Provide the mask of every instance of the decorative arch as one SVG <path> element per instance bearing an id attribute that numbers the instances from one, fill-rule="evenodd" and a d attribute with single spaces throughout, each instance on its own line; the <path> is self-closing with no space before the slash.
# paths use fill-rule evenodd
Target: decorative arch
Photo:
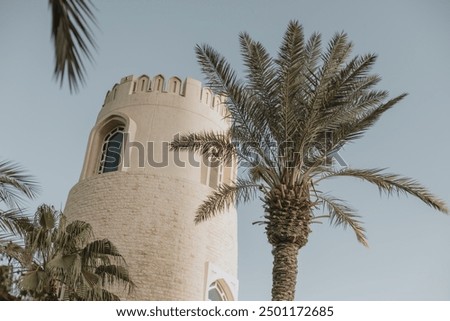
<path id="1" fill-rule="evenodd" d="M 218 266 L 210 262 L 206 262 L 206 267 L 204 300 L 217 301 L 233 301 L 238 299 L 238 280 L 233 276 L 224 271 Z"/>
<path id="2" fill-rule="evenodd" d="M 107 103 L 108 103 L 114 100 L 116 97 L 118 85 L 117 82 L 112 88 L 111 90 L 110 90 L 106 93 L 104 101 L 103 106 Z"/>
<path id="3" fill-rule="evenodd" d="M 163 76 L 161 75 L 156 75 L 153 80 L 153 84 L 152 91 L 163 92 L 165 88 L 165 80 Z"/>
<path id="4" fill-rule="evenodd" d="M 123 157 L 124 133 L 124 129 L 125 129 L 123 125 L 119 125 L 111 130 L 105 137 L 103 142 L 101 155 L 99 163 L 98 174 L 101 174 L 109 172 L 118 171 L 121 165 Z"/>
<path id="5" fill-rule="evenodd" d="M 208 301 L 233 301 L 234 299 L 233 295 L 230 288 L 224 279 L 218 279 L 211 283 L 208 288 Z"/>
<path id="6" fill-rule="evenodd" d="M 138 80 L 137 90 L 135 91 L 142 92 L 147 92 L 150 87 L 149 85 L 150 81 L 149 77 L 147 75 L 143 75 L 139 77 Z"/>
<path id="7" fill-rule="evenodd" d="M 177 77 L 171 77 L 169 81 L 169 91 L 170 93 L 181 94 L 182 81 Z"/>
<path id="8" fill-rule="evenodd" d="M 122 153 L 126 140 L 125 132 L 128 136 L 126 139 L 133 140 L 136 129 L 135 123 L 127 116 L 120 113 L 116 113 L 105 118 L 97 123 L 95 127 L 92 130 L 90 135 L 82 173 L 81 175 L 81 179 L 87 178 L 98 174 L 107 172 L 113 170 L 104 170 L 105 166 L 105 161 L 112 164 L 112 159 L 113 155 L 104 154 L 110 149 L 111 154 L 120 152 L 120 154 L 115 156 L 124 155 Z M 122 143 L 118 152 L 117 147 L 118 149 L 117 142 L 121 135 L 115 135 L 119 132 L 122 133 Z M 123 170 L 123 166 L 120 162 L 116 167 L 111 167 L 117 170 Z M 112 144 L 107 144 L 112 141 Z"/>

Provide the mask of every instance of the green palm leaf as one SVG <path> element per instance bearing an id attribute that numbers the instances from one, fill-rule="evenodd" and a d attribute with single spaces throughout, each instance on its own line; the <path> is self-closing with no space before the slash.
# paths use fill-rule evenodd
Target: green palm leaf
<path id="1" fill-rule="evenodd" d="M 208 158 L 214 158 L 226 163 L 230 163 L 235 155 L 235 148 L 231 140 L 230 132 L 222 133 L 207 131 L 202 132 L 185 134 L 183 135 L 177 135 L 173 140 L 170 145 L 171 150 L 180 151 L 193 151 Z"/>
<path id="2" fill-rule="evenodd" d="M 38 194 L 39 188 L 35 180 L 24 172 L 24 170 L 18 165 L 8 161 L 0 161 L 0 203 L 3 202 L 10 207 L 20 207 L 25 199 L 34 199 Z"/>
<path id="3" fill-rule="evenodd" d="M 84 247 L 82 251 L 82 256 L 84 257 L 88 257 L 100 255 L 108 255 L 120 257 L 122 256 L 116 247 L 110 240 L 106 239 L 101 239 L 103 240 L 96 240 L 92 242 L 91 242 Z"/>
<path id="4" fill-rule="evenodd" d="M 115 280 L 124 282 L 125 284 L 134 286 L 134 284 L 131 279 L 129 275 L 128 270 L 123 267 L 124 266 L 112 265 L 102 265 L 98 267 L 97 267 L 95 271 L 95 274 L 99 275 L 102 279 L 104 285 L 108 284 L 112 284 Z M 133 287 L 129 287 L 130 290 Z"/>
<path id="5" fill-rule="evenodd" d="M 334 144 L 344 144 L 351 141 L 361 138 L 367 130 L 373 126 L 385 112 L 389 110 L 393 107 L 400 101 L 408 95 L 406 94 L 402 94 L 392 99 L 385 103 L 381 104 L 369 111 L 362 114 L 356 116 L 352 121 L 348 121 L 344 123 L 339 127 L 333 133 Z"/>
<path id="6" fill-rule="evenodd" d="M 80 83 L 85 83 L 85 70 L 83 58 L 92 59 L 91 48 L 96 48 L 92 30 L 90 25 L 95 23 L 95 18 L 93 12 L 93 4 L 88 0 L 49 0 L 49 4 L 52 14 L 52 24 L 51 31 L 55 52 L 55 65 L 54 74 L 62 86 L 65 77 L 67 77 L 70 91 L 77 91 Z"/>
<path id="7" fill-rule="evenodd" d="M 195 219 L 195 223 L 199 223 L 208 219 L 227 209 L 231 206 L 243 202 L 247 202 L 255 197 L 260 185 L 254 183 L 246 180 L 238 179 L 235 184 L 222 184 L 211 194 L 208 197 L 198 209 Z"/>
<path id="8" fill-rule="evenodd" d="M 358 219 L 359 216 L 356 214 L 355 210 L 348 206 L 343 201 L 329 196 L 324 194 L 321 194 L 317 196 L 320 201 L 325 205 L 329 213 L 330 223 L 335 226 L 339 226 L 341 225 L 345 228 L 350 226 L 354 231 L 358 241 L 365 246 L 368 247 L 368 244 L 364 229 L 361 225 L 361 223 Z"/>
<path id="9" fill-rule="evenodd" d="M 32 223 L 30 219 L 20 210 L 13 209 L 15 210 L 8 210 L 4 211 L 0 210 L 0 230 L 4 230 L 0 235 L 0 237 L 7 237 L 12 239 L 16 236 L 25 236 L 26 232 L 32 230 Z"/>
<path id="10" fill-rule="evenodd" d="M 444 213 L 448 213 L 448 209 L 443 201 L 436 197 L 426 188 L 415 180 L 395 174 L 386 173 L 382 173 L 383 169 L 356 169 L 346 168 L 346 169 L 335 171 L 328 170 L 323 177 L 317 180 L 317 182 L 326 179 L 337 177 L 352 177 L 360 179 L 376 185 L 381 193 L 383 192 L 389 195 L 398 194 L 405 194 L 414 196 L 418 198 L 426 204 Z"/>

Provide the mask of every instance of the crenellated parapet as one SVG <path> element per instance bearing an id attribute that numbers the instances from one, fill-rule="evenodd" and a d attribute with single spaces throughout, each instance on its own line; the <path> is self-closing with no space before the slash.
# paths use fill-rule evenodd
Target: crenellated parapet
<path id="1" fill-rule="evenodd" d="M 122 100 L 130 100 L 130 96 L 155 95 L 176 95 L 183 97 L 196 104 L 206 105 L 211 109 L 216 110 L 223 118 L 228 114 L 224 103 L 226 98 L 219 95 L 215 95 L 210 88 L 202 86 L 201 82 L 192 78 L 186 78 L 183 82 L 179 77 L 173 76 L 167 80 L 163 75 L 159 74 L 151 78 L 145 74 L 138 77 L 133 75 L 127 76 L 121 79 L 120 83 L 116 83 L 106 94 L 103 106 L 103 108 Z"/>

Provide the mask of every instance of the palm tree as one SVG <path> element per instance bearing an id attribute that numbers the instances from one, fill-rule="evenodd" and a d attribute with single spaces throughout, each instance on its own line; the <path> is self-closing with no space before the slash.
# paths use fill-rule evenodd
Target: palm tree
<path id="1" fill-rule="evenodd" d="M 240 33 L 240 47 L 246 71 L 245 81 L 239 79 L 224 57 L 208 45 L 196 45 L 197 58 L 210 87 L 218 94 L 225 96 L 232 128 L 225 132 L 188 133 L 177 138 L 171 144 L 172 150 L 186 150 L 199 152 L 205 156 L 226 163 L 234 158 L 243 169 L 241 177 L 231 184 L 221 184 L 204 202 L 197 210 L 195 221 L 199 223 L 216 215 L 234 203 L 247 202 L 259 195 L 264 203 L 265 214 L 263 222 L 267 238 L 273 249 L 273 273 L 272 300 L 294 300 L 297 277 L 297 258 L 299 250 L 307 243 L 311 224 L 326 218 L 335 225 L 351 226 L 359 242 L 367 246 L 365 232 L 355 210 L 341 200 L 322 192 L 318 188 L 322 181 L 338 177 L 353 177 L 376 185 L 380 191 L 389 194 L 410 194 L 439 211 L 447 213 L 446 205 L 416 181 L 376 169 L 355 169 L 346 167 L 339 169 L 329 165 L 333 154 L 346 144 L 360 138 L 387 111 L 404 98 L 406 93 L 389 100 L 387 91 L 373 89 L 381 77 L 369 73 L 376 59 L 375 53 L 350 58 L 352 46 L 345 33 L 334 34 L 325 51 L 321 51 L 321 35 L 315 32 L 309 39 L 305 39 L 302 27 L 297 21 L 290 21 L 276 58 L 272 58 L 262 44 L 255 41 L 246 33 Z M 327 215 L 315 216 L 315 209 L 326 208 Z"/>
<path id="2" fill-rule="evenodd" d="M 90 0 L 49 0 L 49 5 L 51 9 L 52 19 L 51 33 L 54 45 L 55 57 L 54 77 L 59 80 L 61 87 L 66 74 L 70 91 L 78 91 L 79 83 L 83 84 L 85 80 L 85 69 L 83 59 L 92 60 L 91 48 L 96 48 L 91 24 L 95 24 L 96 20 L 93 11 L 94 7 Z"/>
<path id="3" fill-rule="evenodd" d="M 26 199 L 34 199 L 38 192 L 38 186 L 34 179 L 25 173 L 19 165 L 8 161 L 0 161 L 0 256 L 6 255 L 5 250 L 11 241 L 24 236 L 31 223 L 23 209 L 23 204 Z M 10 300 L 16 298 L 9 294 L 11 287 L 11 267 L 8 265 L 0 265 L 0 300 Z"/>
<path id="4" fill-rule="evenodd" d="M 6 161 L 0 161 L 0 204 L 4 205 L 0 210 L 0 255 L 6 259 L 8 264 L 0 266 L 0 299 L 20 299 L 9 293 L 14 286 L 11 280 L 11 272 L 18 276 L 20 289 L 35 299 L 43 300 L 60 299 L 62 289 L 65 293 L 61 298 L 76 300 L 117 300 L 118 296 L 109 291 L 114 285 L 123 285 L 126 290 L 131 291 L 134 285 L 128 275 L 125 261 L 115 246 L 107 239 L 95 241 L 91 225 L 82 221 L 67 222 L 63 214 L 55 210 L 52 206 L 42 205 L 38 208 L 33 221 L 24 213 L 23 203 L 26 198 L 33 199 L 37 194 L 39 189 L 34 179 L 25 174 L 23 170 L 16 164 Z"/>
<path id="5" fill-rule="evenodd" d="M 23 270 L 19 282 L 20 289 L 35 299 L 42 300 L 55 300 L 59 299 L 80 300 L 119 300 L 119 297 L 110 291 L 111 288 L 120 289 L 120 285 L 129 292 L 135 287 L 128 274 L 125 261 L 115 246 L 108 239 L 94 240 L 91 224 L 81 221 L 67 222 L 63 214 L 56 210 L 51 206 L 44 204 L 39 207 L 35 215 L 33 227 L 26 235 L 23 248 L 13 243 L 9 244 L 11 251 L 7 253 L 13 257 L 16 262 Z"/>

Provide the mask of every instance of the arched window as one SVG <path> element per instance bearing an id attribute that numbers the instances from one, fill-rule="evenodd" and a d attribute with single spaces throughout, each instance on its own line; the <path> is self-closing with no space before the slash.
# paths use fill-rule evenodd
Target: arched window
<path id="1" fill-rule="evenodd" d="M 125 127 L 121 126 L 116 127 L 107 134 L 104 140 L 102 147 L 102 151 L 99 169 L 98 174 L 110 172 L 117 171 L 121 162 L 123 149 L 124 128 Z"/>
<path id="2" fill-rule="evenodd" d="M 217 280 L 210 284 L 208 291 L 208 300 L 211 301 L 229 301 L 226 291 L 222 284 Z"/>

